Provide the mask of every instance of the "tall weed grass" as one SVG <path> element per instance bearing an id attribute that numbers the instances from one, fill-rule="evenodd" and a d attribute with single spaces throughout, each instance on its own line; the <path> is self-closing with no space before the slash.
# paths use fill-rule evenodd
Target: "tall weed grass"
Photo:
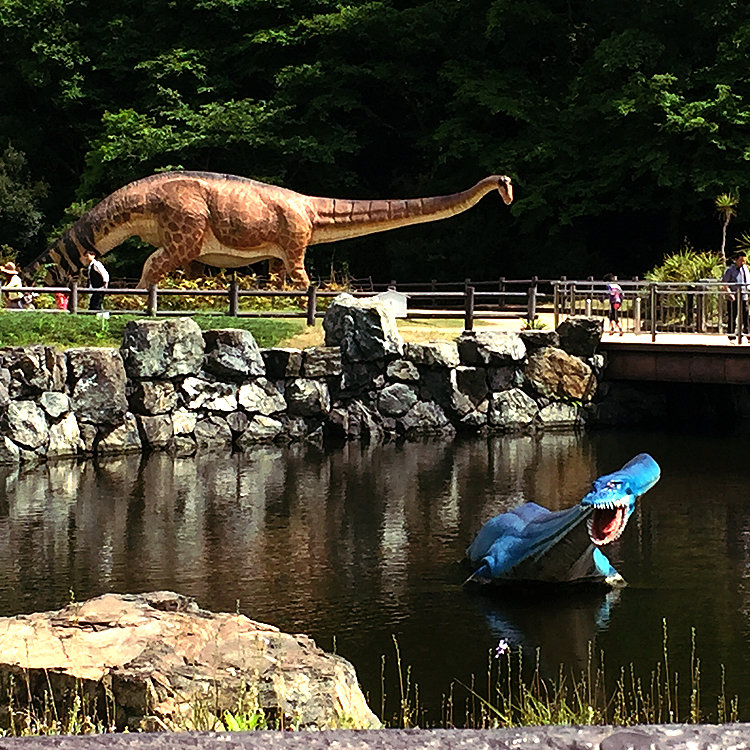
<path id="1" fill-rule="evenodd" d="M 695 630 L 691 631 L 690 673 L 684 681 L 673 667 L 666 620 L 663 624 L 661 658 L 646 676 L 638 674 L 633 664 L 617 667 L 611 679 L 605 667 L 605 655 L 589 644 L 587 664 L 577 675 L 561 665 L 554 679 L 543 676 L 540 664 L 541 652 L 537 649 L 527 666 L 528 654 L 501 641 L 495 650 L 488 653 L 487 672 L 480 678 L 473 674 L 469 681 L 454 680 L 443 698 L 439 720 L 421 704 L 420 692 L 410 666 L 404 664 L 397 638 L 393 636 L 397 692 L 395 709 L 386 692 L 386 655 L 381 657 L 381 719 L 386 728 L 442 727 L 483 729 L 548 725 L 604 725 L 629 726 L 638 724 L 723 723 L 739 721 L 739 697 L 727 697 L 725 689 L 725 668 L 720 664 L 720 691 L 707 705 L 701 684 L 702 668 L 697 652 Z M 41 700 L 29 700 L 25 706 L 10 705 L 0 706 L 0 713 L 10 717 L 0 735 L 21 736 L 60 734 L 95 734 L 115 731 L 116 704 L 110 692 L 105 697 L 103 714 L 94 710 L 85 690 L 76 691 L 63 710 L 50 685 Z M 167 726 L 156 717 L 145 717 L 145 727 L 158 730 L 246 731 L 262 729 L 299 729 L 298 723 L 284 719 L 282 712 L 265 709 L 259 704 L 257 686 L 249 685 L 233 710 L 219 710 L 211 704 L 194 705 L 177 726 Z M 349 728 L 345 718 L 337 726 L 325 728 Z"/>
<path id="2" fill-rule="evenodd" d="M 725 687 L 725 667 L 719 664 L 720 691 L 708 702 L 701 685 L 701 662 L 696 650 L 695 629 L 691 630 L 690 671 L 684 683 L 677 671 L 672 668 L 667 623 L 663 621 L 661 659 L 646 676 L 639 674 L 633 664 L 619 666 L 611 676 L 607 671 L 604 651 L 597 652 L 589 642 L 587 663 L 580 673 L 574 673 L 561 665 L 554 679 L 542 675 L 540 649 L 529 655 L 521 648 L 512 649 L 504 640 L 488 655 L 487 672 L 480 680 L 475 674 L 466 682 L 455 678 L 443 698 L 439 720 L 432 719 L 420 702 L 418 685 L 414 682 L 410 667 L 403 667 L 397 642 L 394 638 L 398 690 L 396 710 L 388 707 L 385 692 L 385 656 L 381 666 L 381 718 L 386 726 L 393 728 L 409 728 L 417 725 L 450 728 L 488 728 L 552 725 L 617 725 L 692 723 L 690 724 L 738 722 L 739 700 L 737 696 L 727 697 Z"/>

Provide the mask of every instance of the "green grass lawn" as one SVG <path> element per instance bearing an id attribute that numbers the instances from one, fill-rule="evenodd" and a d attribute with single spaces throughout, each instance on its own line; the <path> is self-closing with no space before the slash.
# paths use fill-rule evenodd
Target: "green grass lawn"
<path id="1" fill-rule="evenodd" d="M 26 346 L 36 344 L 50 345 L 62 349 L 85 346 L 120 347 L 124 328 L 128 321 L 147 317 L 143 315 L 111 315 L 108 319 L 90 315 L 80 315 L 35 311 L 0 312 L 0 346 Z M 238 328 L 250 330 L 260 347 L 273 347 L 305 328 L 305 321 L 268 318 L 240 318 L 218 315 L 190 315 L 202 329 Z"/>

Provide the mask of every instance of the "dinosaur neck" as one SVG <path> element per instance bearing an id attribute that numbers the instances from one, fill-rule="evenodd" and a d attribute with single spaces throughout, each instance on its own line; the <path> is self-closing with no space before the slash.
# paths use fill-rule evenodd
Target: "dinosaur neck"
<path id="1" fill-rule="evenodd" d="M 509 577 L 524 580 L 555 582 L 570 582 L 591 576 L 594 569 L 593 555 L 594 547 L 590 540 L 585 521 L 590 514 L 590 509 L 577 505 L 570 509 L 550 514 L 550 518 L 542 520 L 539 531 L 543 533 L 542 537 L 533 545 L 524 559 L 509 572 Z"/>
<path id="2" fill-rule="evenodd" d="M 313 232 L 310 244 L 323 243 L 385 231 L 414 224 L 435 221 L 453 216 L 474 206 L 485 194 L 498 187 L 500 177 L 491 175 L 469 189 L 455 194 L 434 197 L 410 199 L 360 200 L 313 198 Z"/>

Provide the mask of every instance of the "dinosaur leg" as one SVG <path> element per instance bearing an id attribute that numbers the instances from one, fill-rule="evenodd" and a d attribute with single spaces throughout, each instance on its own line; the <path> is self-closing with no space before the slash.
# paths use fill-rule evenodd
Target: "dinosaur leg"
<path id="1" fill-rule="evenodd" d="M 169 251 L 163 247 L 160 247 L 148 257 L 143 266 L 141 276 L 136 288 L 148 288 L 149 284 L 157 283 L 172 270 L 180 265 L 168 262 L 172 259 Z"/>
<path id="2" fill-rule="evenodd" d="M 158 282 L 171 272 L 179 268 L 188 266 L 194 260 L 198 258 L 201 249 L 197 246 L 189 251 L 182 250 L 178 252 L 174 246 L 165 244 L 150 255 L 144 264 L 137 288 L 147 288 L 150 284 Z"/>
<path id="3" fill-rule="evenodd" d="M 162 218 L 163 224 L 163 243 L 155 252 L 150 255 L 144 264 L 138 287 L 145 288 L 152 283 L 156 283 L 172 271 L 182 267 L 186 267 L 199 257 L 205 239 L 207 223 L 205 218 L 198 216 L 191 216 L 175 211 L 170 213 L 165 212 Z"/>
<path id="4" fill-rule="evenodd" d="M 285 247 L 285 258 L 284 262 L 287 273 L 293 285 L 297 288 L 307 288 L 310 282 L 304 266 L 304 259 L 306 247 L 305 245 L 299 246 Z"/>
<path id="5" fill-rule="evenodd" d="M 271 258 L 269 261 L 269 275 L 276 278 L 280 287 L 283 287 L 287 279 L 287 273 L 284 261 L 278 258 Z"/>

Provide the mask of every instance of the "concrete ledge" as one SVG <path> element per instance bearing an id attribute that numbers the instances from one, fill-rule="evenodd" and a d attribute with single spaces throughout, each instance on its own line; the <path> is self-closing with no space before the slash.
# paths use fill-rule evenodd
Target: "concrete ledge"
<path id="1" fill-rule="evenodd" d="M 750 724 L 727 724 L 723 725 L 657 725 L 630 727 L 549 727 L 489 730 L 390 730 L 299 732 L 262 731 L 242 733 L 211 733 L 207 732 L 142 734 L 115 734 L 80 737 L 64 736 L 32 738 L 0 738 L 0 750 L 98 750 L 105 748 L 112 750 L 192 750 L 196 748 L 219 748 L 229 750 L 403 750 L 427 748 L 431 750 L 513 750 L 520 748 L 533 748 L 540 750 L 640 750 L 669 748 L 719 750 L 750 748 Z"/>

